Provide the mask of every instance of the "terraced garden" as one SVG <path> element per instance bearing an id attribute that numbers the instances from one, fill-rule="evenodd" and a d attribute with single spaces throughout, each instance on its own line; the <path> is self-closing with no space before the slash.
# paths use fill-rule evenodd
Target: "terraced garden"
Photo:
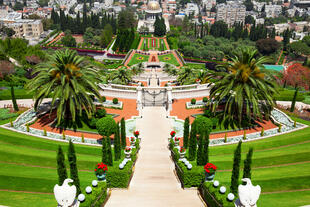
<path id="1" fill-rule="evenodd" d="M 258 202 L 258 206 L 279 207 L 277 206 L 286 207 L 297 206 L 309 204 L 310 198 L 310 128 L 306 128 L 295 132 L 274 137 L 275 138 L 266 139 L 242 144 L 242 160 L 244 160 L 247 152 L 250 147 L 254 148 L 252 167 L 252 182 L 256 185 L 260 185 L 262 189 L 262 194 Z M 219 182 L 228 187 L 230 182 L 231 172 L 233 161 L 233 155 L 236 145 L 228 145 L 224 146 L 210 147 L 210 161 L 218 166 L 218 170 L 215 179 L 221 181 Z M 294 118 L 297 121 L 305 124 L 310 125 L 310 122 Z M 241 167 L 243 167 L 243 161 Z M 241 171 L 241 177 L 243 172 Z"/>
<path id="2" fill-rule="evenodd" d="M 143 62 L 147 62 L 149 58 L 149 57 L 148 55 L 136 54 L 138 53 L 134 54 L 128 64 L 128 66 L 130 66 Z"/>
<path id="3" fill-rule="evenodd" d="M 58 182 L 56 156 L 58 145 L 62 146 L 62 147 L 66 156 L 67 154 L 68 143 L 58 142 L 36 138 L 17 133 L 1 128 L 0 129 L 0 141 L 1 145 L 0 154 L 0 205 L 19 206 L 54 206 L 57 204 L 54 197 L 52 190 L 55 184 Z M 97 162 L 101 160 L 101 148 L 97 147 L 85 146 L 76 144 L 75 146 L 77 157 L 77 164 L 79 171 L 79 175 L 82 189 L 89 185 L 92 180 L 96 178 L 92 170 Z M 0 125 L 3 124 L 9 120 L 1 121 Z M 67 172 L 69 173 L 68 162 L 67 164 Z"/>
<path id="4" fill-rule="evenodd" d="M 180 65 L 177 60 L 174 56 L 173 54 L 169 54 L 165 55 L 159 55 L 158 57 L 160 62 L 166 62 L 172 64 L 176 66 L 180 66 Z"/>

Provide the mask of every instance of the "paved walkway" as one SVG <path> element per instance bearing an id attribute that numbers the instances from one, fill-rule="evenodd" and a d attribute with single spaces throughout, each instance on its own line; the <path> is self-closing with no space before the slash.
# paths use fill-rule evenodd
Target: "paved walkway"
<path id="1" fill-rule="evenodd" d="M 137 129 L 139 129 L 142 138 L 141 147 L 136 165 L 134 174 L 128 190 L 112 190 L 112 193 L 105 207 L 117 207 L 121 206 L 132 207 L 182 207 L 186 207 L 190 206 L 195 207 L 200 207 L 204 206 L 201 200 L 199 199 L 197 190 L 183 190 L 174 173 L 174 165 L 172 161 L 169 157 L 170 153 L 167 147 L 169 134 L 171 127 L 171 122 L 165 117 L 166 113 L 164 107 L 148 107 L 143 109 L 143 118 L 137 121 Z"/>

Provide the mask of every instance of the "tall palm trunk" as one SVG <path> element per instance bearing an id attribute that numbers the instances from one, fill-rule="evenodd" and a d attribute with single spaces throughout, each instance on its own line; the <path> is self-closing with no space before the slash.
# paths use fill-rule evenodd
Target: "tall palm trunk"
<path id="1" fill-rule="evenodd" d="M 14 86 L 11 86 L 11 97 L 13 105 L 15 111 L 19 111 L 19 110 L 16 100 L 15 95 Z"/>

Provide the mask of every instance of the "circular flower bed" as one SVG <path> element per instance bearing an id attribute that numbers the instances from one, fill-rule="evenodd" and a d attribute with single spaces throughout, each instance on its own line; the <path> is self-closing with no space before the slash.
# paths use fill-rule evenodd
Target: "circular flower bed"
<path id="1" fill-rule="evenodd" d="M 171 58 L 169 57 L 165 57 L 162 59 L 169 61 L 167 60 L 171 60 Z"/>
<path id="2" fill-rule="evenodd" d="M 138 57 L 135 59 L 139 60 L 143 60 L 145 58 L 143 57 Z"/>

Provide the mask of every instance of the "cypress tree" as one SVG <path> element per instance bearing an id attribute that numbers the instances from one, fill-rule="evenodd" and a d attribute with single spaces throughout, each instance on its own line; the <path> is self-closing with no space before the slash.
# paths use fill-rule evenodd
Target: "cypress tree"
<path id="1" fill-rule="evenodd" d="M 202 24 L 200 34 L 200 38 L 202 39 L 204 35 L 204 26 L 202 22 Z"/>
<path id="2" fill-rule="evenodd" d="M 17 105 L 15 94 L 14 87 L 12 84 L 10 88 L 11 88 L 11 97 L 13 105 L 14 111 L 19 111 L 18 104 Z"/>
<path id="3" fill-rule="evenodd" d="M 209 161 L 209 134 L 211 133 L 207 132 L 204 137 L 204 141 L 203 154 L 204 158 L 203 161 L 204 161 L 203 165 L 207 164 Z"/>
<path id="4" fill-rule="evenodd" d="M 107 165 L 112 166 L 113 166 L 113 159 L 111 145 L 111 138 L 109 137 L 107 138 L 106 138 L 107 158 Z"/>
<path id="5" fill-rule="evenodd" d="M 108 163 L 107 150 L 106 139 L 108 138 L 102 138 L 102 162 L 106 164 Z"/>
<path id="6" fill-rule="evenodd" d="M 123 149 L 126 147 L 126 134 L 125 121 L 123 117 L 121 120 L 121 145 Z"/>
<path id="7" fill-rule="evenodd" d="M 189 147 L 189 159 L 190 161 L 194 161 L 195 159 L 196 153 L 197 143 L 197 139 L 196 128 L 193 123 L 192 125 L 190 134 Z"/>
<path id="8" fill-rule="evenodd" d="M 248 152 L 245 160 L 244 161 L 244 165 L 243 178 L 250 178 L 251 180 L 251 166 L 252 162 L 253 148 L 250 148 Z"/>
<path id="9" fill-rule="evenodd" d="M 117 126 L 114 139 L 114 158 L 115 160 L 119 160 L 121 157 L 121 149 L 120 136 L 120 132 L 119 123 L 117 123 Z"/>
<path id="10" fill-rule="evenodd" d="M 203 146 L 204 148 L 204 134 L 200 133 L 198 143 L 197 157 L 196 161 L 198 166 L 199 164 L 200 166 L 204 164 L 204 157 L 203 153 L 204 149 Z"/>
<path id="11" fill-rule="evenodd" d="M 189 130 L 189 118 L 188 116 L 185 120 L 184 124 L 183 139 L 183 145 L 186 150 L 188 147 Z"/>
<path id="12" fill-rule="evenodd" d="M 60 145 L 59 145 L 58 149 L 57 160 L 57 164 L 58 180 L 58 184 L 61 185 L 63 184 L 63 182 L 67 177 L 67 173 L 65 163 L 65 158 L 64 154 Z"/>
<path id="13" fill-rule="evenodd" d="M 290 111 L 293 112 L 294 112 L 295 108 L 296 101 L 298 93 L 299 88 L 296 86 L 295 89 L 295 91 L 291 106 Z"/>
<path id="14" fill-rule="evenodd" d="M 80 187 L 80 183 L 78 175 L 78 171 L 76 161 L 76 156 L 74 146 L 71 140 L 69 142 L 68 155 L 68 159 L 70 166 L 70 176 L 73 181 L 75 181 L 72 183 L 76 186 L 77 190 L 77 195 L 81 193 Z"/>
<path id="15" fill-rule="evenodd" d="M 241 156 L 241 147 L 242 143 L 243 142 L 239 141 L 238 145 L 234 152 L 233 169 L 232 168 L 231 184 L 230 188 L 231 192 L 235 195 L 237 195 L 238 191 L 239 177 L 240 164 Z"/>

